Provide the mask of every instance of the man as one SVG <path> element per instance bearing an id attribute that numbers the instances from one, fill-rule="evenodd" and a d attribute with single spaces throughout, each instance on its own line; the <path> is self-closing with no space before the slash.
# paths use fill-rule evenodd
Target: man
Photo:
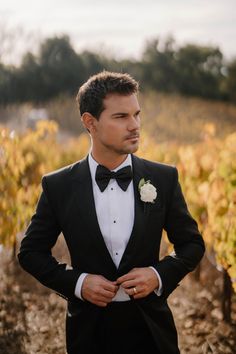
<path id="1" fill-rule="evenodd" d="M 178 182 L 178 174 L 175 167 L 145 160 L 133 155 L 138 150 L 140 129 L 140 109 L 137 96 L 138 92 L 138 83 L 128 74 L 113 73 L 104 71 L 93 76 L 80 88 L 77 98 L 83 124 L 91 136 L 91 149 L 87 158 L 42 177 L 43 190 L 34 215 L 24 237 L 19 254 L 19 260 L 22 267 L 46 286 L 54 290 L 68 300 L 68 308 L 66 322 L 66 338 L 68 354 L 93 354 L 97 353 L 112 354 L 179 354 L 176 329 L 171 312 L 166 301 L 169 295 L 177 286 L 183 277 L 195 268 L 204 254 L 204 244 L 196 223 L 189 212 Z M 61 231 L 65 238 L 71 258 L 71 266 L 59 263 L 51 256 L 51 251 Z M 169 239 L 173 244 L 175 252 L 159 260 L 160 243 L 163 229 L 167 231 Z"/>

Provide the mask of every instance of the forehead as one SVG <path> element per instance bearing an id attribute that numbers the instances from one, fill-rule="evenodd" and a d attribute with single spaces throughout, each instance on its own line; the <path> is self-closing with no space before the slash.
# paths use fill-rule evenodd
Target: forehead
<path id="1" fill-rule="evenodd" d="M 121 112 L 122 111 L 126 112 L 133 111 L 137 112 L 136 111 L 140 110 L 140 108 L 138 100 L 136 94 L 126 95 L 122 95 L 114 93 L 115 94 L 111 94 L 107 95 L 103 101 L 104 111 L 113 111 L 111 112 L 117 111 Z"/>

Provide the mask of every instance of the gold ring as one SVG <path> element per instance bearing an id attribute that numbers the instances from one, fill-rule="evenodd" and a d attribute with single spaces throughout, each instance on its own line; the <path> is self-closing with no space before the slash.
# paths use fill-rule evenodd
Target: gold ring
<path id="1" fill-rule="evenodd" d="M 133 290 L 134 294 L 137 294 L 137 290 L 136 287 L 133 287 Z"/>

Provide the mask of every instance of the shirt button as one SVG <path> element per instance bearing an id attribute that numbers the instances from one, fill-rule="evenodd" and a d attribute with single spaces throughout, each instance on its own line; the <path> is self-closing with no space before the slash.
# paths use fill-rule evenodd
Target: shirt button
<path id="1" fill-rule="evenodd" d="M 110 189 L 113 190 L 113 188 Z"/>
<path id="2" fill-rule="evenodd" d="M 116 220 L 114 220 L 113 223 L 116 223 Z"/>
<path id="3" fill-rule="evenodd" d="M 118 255 L 117 251 L 115 254 Z"/>

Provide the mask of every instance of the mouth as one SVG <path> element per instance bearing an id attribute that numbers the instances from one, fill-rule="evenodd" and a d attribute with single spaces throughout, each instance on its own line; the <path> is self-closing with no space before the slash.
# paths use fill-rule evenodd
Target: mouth
<path id="1" fill-rule="evenodd" d="M 128 140 L 133 140 L 131 141 L 135 140 L 139 140 L 139 135 L 131 135 L 133 136 L 129 136 L 125 139 Z"/>

